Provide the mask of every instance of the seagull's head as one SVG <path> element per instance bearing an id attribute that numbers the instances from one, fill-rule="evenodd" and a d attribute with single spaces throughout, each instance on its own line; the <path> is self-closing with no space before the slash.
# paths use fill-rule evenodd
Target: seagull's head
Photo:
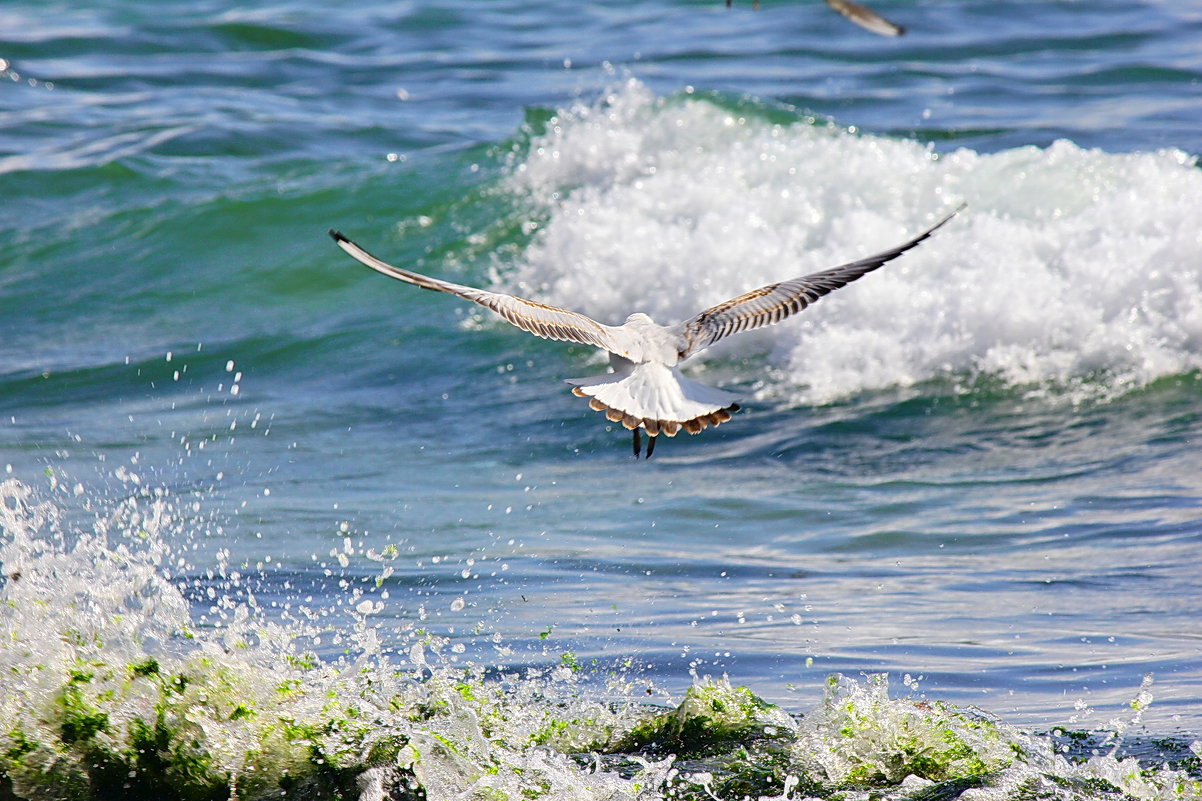
<path id="1" fill-rule="evenodd" d="M 654 322 L 650 316 L 641 312 L 637 312 L 628 316 L 625 322 L 626 325 L 632 325 L 636 327 L 643 326 L 654 325 Z"/>

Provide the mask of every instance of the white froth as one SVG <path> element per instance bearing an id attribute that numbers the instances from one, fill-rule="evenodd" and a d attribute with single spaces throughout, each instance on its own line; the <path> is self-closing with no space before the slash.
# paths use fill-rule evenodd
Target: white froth
<path id="1" fill-rule="evenodd" d="M 1061 141 L 1046 149 L 1025 147 L 987 155 L 964 149 L 941 155 L 917 142 L 860 134 L 802 119 L 781 125 L 687 93 L 662 99 L 631 79 L 598 102 L 559 113 L 510 173 L 510 188 L 540 205 L 546 218 L 519 265 L 504 275 L 505 288 L 587 312 L 606 322 L 619 322 L 632 311 L 645 311 L 662 323 L 676 321 L 749 289 L 842 263 L 894 246 L 964 201 L 969 208 L 911 254 L 831 296 L 792 322 L 723 342 L 710 355 L 766 355 L 775 377 L 765 391 L 807 403 L 829 402 L 857 392 L 945 377 L 993 376 L 1013 385 L 1092 385 L 1111 391 L 1202 368 L 1202 232 L 1195 220 L 1202 203 L 1202 174 L 1183 152 L 1112 154 Z"/>

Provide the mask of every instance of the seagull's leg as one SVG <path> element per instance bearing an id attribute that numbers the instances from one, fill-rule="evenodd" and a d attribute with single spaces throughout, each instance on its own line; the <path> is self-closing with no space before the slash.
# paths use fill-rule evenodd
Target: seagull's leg
<path id="1" fill-rule="evenodd" d="M 651 458 L 658 436 L 650 436 L 648 441 L 648 445 L 646 450 L 645 457 L 647 459 Z"/>
<path id="2" fill-rule="evenodd" d="M 641 439 L 639 429 L 635 428 L 633 431 L 633 454 L 636 459 L 640 456 L 641 446 Z"/>

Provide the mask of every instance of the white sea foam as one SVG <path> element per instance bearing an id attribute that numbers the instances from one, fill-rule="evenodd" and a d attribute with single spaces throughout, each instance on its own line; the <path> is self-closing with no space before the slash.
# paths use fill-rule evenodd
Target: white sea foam
<path id="1" fill-rule="evenodd" d="M 754 287 L 838 264 L 892 247 L 965 201 L 969 208 L 919 249 L 805 312 L 798 320 L 721 343 L 708 357 L 764 355 L 774 372 L 765 392 L 805 403 L 825 403 L 862 391 L 946 377 L 994 376 L 1012 385 L 1091 386 L 1095 392 L 1121 391 L 1163 377 L 1202 369 L 1202 233 L 1196 213 L 1202 206 L 1202 175 L 1193 158 L 1179 151 L 1121 154 L 1083 149 L 1068 141 L 984 155 L 964 148 L 943 155 L 917 142 L 858 133 L 804 119 L 775 123 L 765 107 L 744 110 L 687 92 L 662 99 L 632 78 L 594 104 L 581 104 L 558 114 L 512 166 L 507 187 L 536 205 L 542 224 L 517 266 L 502 271 L 502 285 L 618 323 L 636 309 L 669 323 Z M 744 368 L 752 382 L 763 367 Z"/>

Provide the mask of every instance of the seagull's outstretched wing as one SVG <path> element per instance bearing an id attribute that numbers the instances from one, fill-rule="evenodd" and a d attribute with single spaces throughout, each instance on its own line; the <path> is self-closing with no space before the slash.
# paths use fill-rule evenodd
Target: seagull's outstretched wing
<path id="1" fill-rule="evenodd" d="M 905 28 L 886 19 L 870 9 L 851 0 L 825 0 L 828 6 L 846 17 L 853 22 L 870 31 L 885 36 L 899 36 L 905 32 Z"/>
<path id="2" fill-rule="evenodd" d="M 613 329 L 579 313 L 505 294 L 497 293 L 444 281 L 391 265 L 372 255 L 336 230 L 330 230 L 329 234 L 344 251 L 363 264 L 382 274 L 425 289 L 453 294 L 476 303 L 496 313 L 515 326 L 543 338 L 589 345 L 612 351 L 619 350 Z"/>
<path id="3" fill-rule="evenodd" d="M 682 323 L 680 330 L 685 342 L 685 349 L 679 354 L 682 360 L 731 334 L 776 323 L 803 309 L 826 294 L 847 284 L 874 270 L 918 245 L 958 213 L 958 209 L 924 232 L 903 244 L 878 254 L 834 268 L 753 290 L 709 309 Z"/>

